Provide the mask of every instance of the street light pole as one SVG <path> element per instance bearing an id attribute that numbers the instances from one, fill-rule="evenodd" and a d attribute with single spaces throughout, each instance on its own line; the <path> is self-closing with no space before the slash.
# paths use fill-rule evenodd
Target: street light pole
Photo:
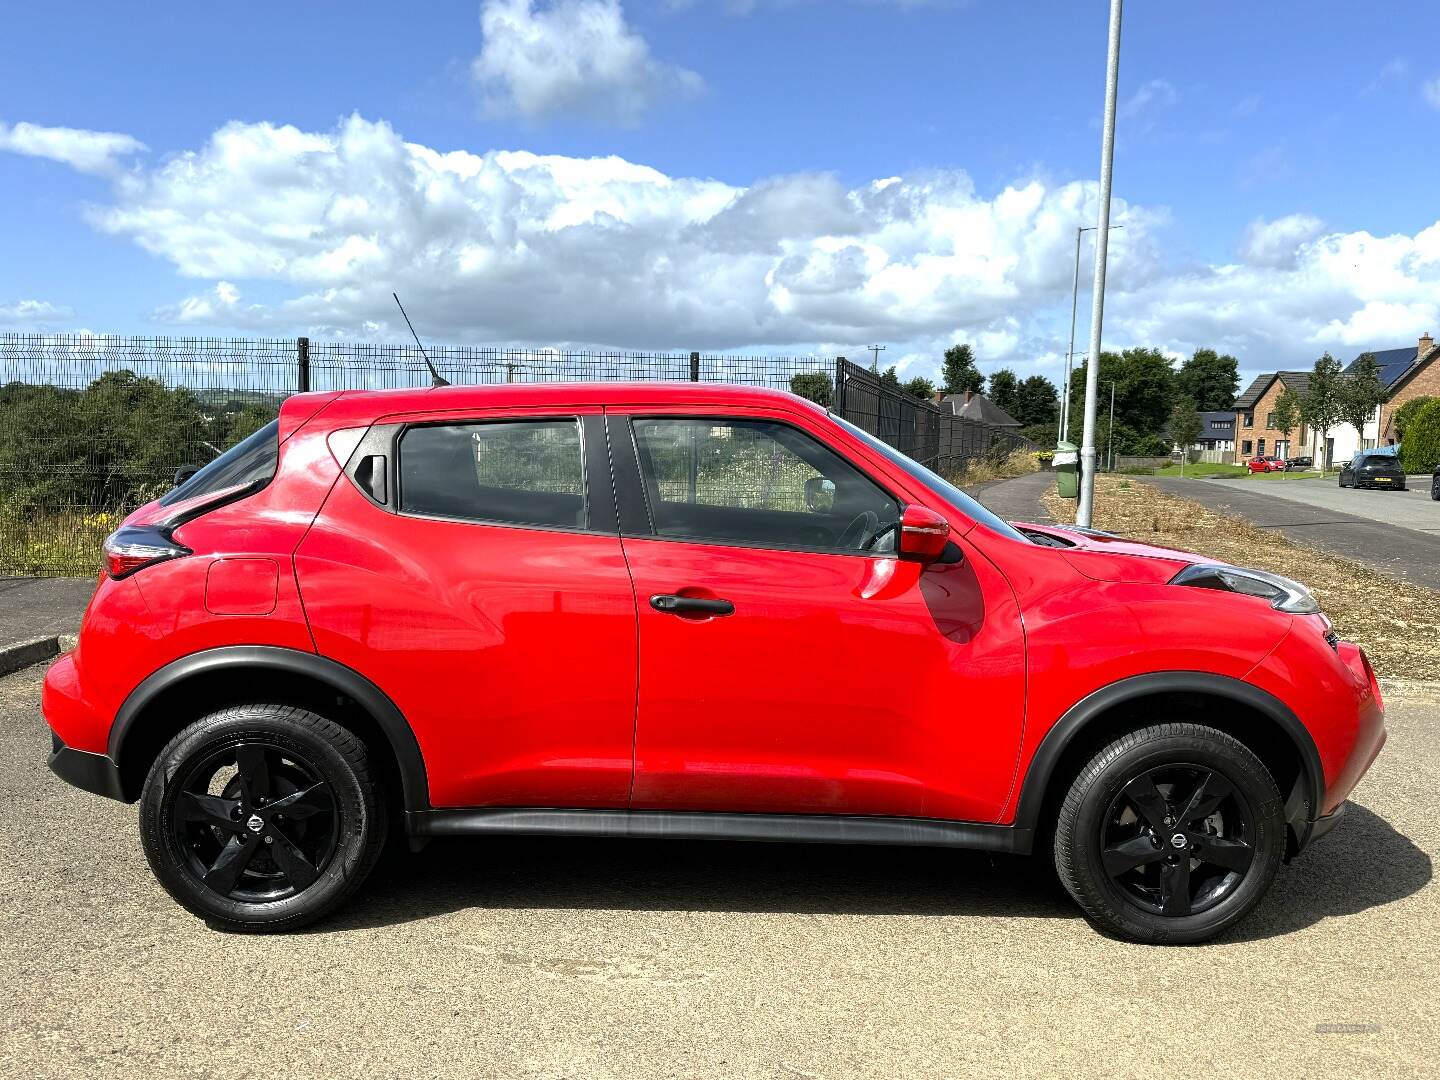
<path id="1" fill-rule="evenodd" d="M 1108 434 L 1107 458 L 1108 466 L 1107 471 L 1114 471 L 1113 441 L 1113 430 L 1115 407 L 1115 394 L 1116 382 L 1111 380 L 1110 410 Z"/>
<path id="2" fill-rule="evenodd" d="M 1108 35 L 1106 93 L 1102 137 L 1100 183 L 1089 356 L 1086 363 L 1086 391 L 1080 464 L 1081 474 L 1076 524 L 1090 528 L 1093 519 L 1096 406 L 1101 345 L 1112 182 L 1114 140 L 1123 0 L 1111 0 Z"/>
<path id="3" fill-rule="evenodd" d="M 1074 271 L 1072 290 L 1072 315 L 1070 329 L 1069 347 L 1066 356 L 1064 381 L 1061 393 L 1061 419 L 1059 431 L 1059 441 L 1068 440 L 1071 399 L 1072 366 L 1075 353 L 1074 349 L 1078 300 L 1078 284 L 1080 269 L 1080 255 L 1081 237 L 1086 232 L 1095 231 L 1095 226 L 1076 228 Z M 1110 226 L 1111 230 L 1124 228 L 1123 224 Z"/>

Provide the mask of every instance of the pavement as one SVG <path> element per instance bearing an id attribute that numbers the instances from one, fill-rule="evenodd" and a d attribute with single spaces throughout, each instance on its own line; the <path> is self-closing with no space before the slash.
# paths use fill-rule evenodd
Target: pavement
<path id="1" fill-rule="evenodd" d="M 47 635 L 70 634 L 77 632 L 83 612 L 95 588 L 96 577 L 0 577 L 0 648 L 9 643 Z"/>
<path id="2" fill-rule="evenodd" d="M 1435 1076 L 1440 1070 L 1440 967 L 1433 956 L 1440 892 L 1432 877 L 1440 839 L 1434 808 L 1440 781 L 1440 689 L 1390 687 L 1390 743 L 1358 790 L 1349 818 L 1281 874 L 1262 906 L 1216 944 L 1187 948 L 1142 947 L 1103 939 L 1080 918 L 1043 860 L 930 850 L 647 841 L 533 839 L 435 842 L 419 856 L 393 855 L 340 915 L 300 935 L 250 938 L 211 931 L 174 904 L 152 878 L 139 848 L 135 809 L 66 787 L 43 767 L 49 740 L 37 710 L 40 668 L 0 680 L 0 1076 L 41 1077 L 292 1076 L 598 1078 L 773 1078 L 1182 1075 L 1277 1077 Z"/>
<path id="3" fill-rule="evenodd" d="M 1415 584 L 1440 589 L 1440 503 L 1429 498 L 1429 485 L 1412 481 L 1412 488 L 1404 492 L 1339 488 L 1335 479 L 1293 480 L 1214 480 L 1171 477 L 1142 477 L 1146 482 L 1220 512 L 1237 515 L 1260 527 L 1277 529 L 1289 539 L 1337 554 Z"/>
<path id="4" fill-rule="evenodd" d="M 1056 485 L 1055 473 L 1049 469 L 1012 479 L 995 481 L 965 490 L 980 501 L 985 507 L 1005 520 L 1044 524 L 1053 520 L 1041 501 L 1041 496 Z"/>

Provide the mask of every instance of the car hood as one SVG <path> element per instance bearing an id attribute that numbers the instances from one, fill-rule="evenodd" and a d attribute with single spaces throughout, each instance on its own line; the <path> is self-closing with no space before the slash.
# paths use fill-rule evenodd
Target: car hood
<path id="1" fill-rule="evenodd" d="M 1161 583 L 1168 581 L 1186 565 L 1215 561 L 1196 554 L 1139 542 L 1112 534 L 1075 526 L 1029 524 L 1016 522 L 1015 526 L 1023 531 L 1043 534 L 1061 542 L 1060 554 L 1076 571 L 1093 580 L 1116 582 Z"/>

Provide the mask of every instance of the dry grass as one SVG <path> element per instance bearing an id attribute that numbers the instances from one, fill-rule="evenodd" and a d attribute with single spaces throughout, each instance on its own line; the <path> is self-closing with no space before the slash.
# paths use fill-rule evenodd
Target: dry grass
<path id="1" fill-rule="evenodd" d="M 1275 530 L 1261 529 L 1240 519 L 1217 513 L 1191 501 L 1161 491 L 1146 482 L 1111 476 L 1099 476 L 1096 483 L 1095 527 L 1145 542 L 1178 548 L 1230 563 L 1252 566 L 1289 577 L 1310 587 L 1342 636 L 1363 646 L 1378 674 L 1399 678 L 1440 680 L 1440 592 L 1403 582 L 1336 555 L 1291 542 Z M 1044 497 L 1047 508 L 1056 521 L 1073 521 L 1075 501 L 1058 498 L 1052 491 Z"/>
<path id="2" fill-rule="evenodd" d="M 1034 450 L 1015 450 L 999 463 L 985 458 L 974 459 L 960 473 L 947 475 L 947 479 L 958 486 L 972 487 L 1002 479 L 1011 479 L 1039 471 L 1041 464 Z"/>

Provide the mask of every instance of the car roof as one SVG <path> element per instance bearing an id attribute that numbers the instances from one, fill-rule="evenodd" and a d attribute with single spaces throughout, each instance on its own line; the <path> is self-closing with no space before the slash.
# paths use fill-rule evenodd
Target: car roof
<path id="1" fill-rule="evenodd" d="M 637 405 L 644 406 L 724 405 L 825 411 L 807 399 L 779 389 L 732 384 L 661 381 L 570 381 L 366 390 L 360 389 L 314 394 L 297 394 L 286 400 L 286 410 L 305 408 L 305 402 L 324 397 L 329 403 L 324 413 L 347 422 L 393 414 L 486 408 L 527 407 L 554 405 L 567 407 Z"/>

